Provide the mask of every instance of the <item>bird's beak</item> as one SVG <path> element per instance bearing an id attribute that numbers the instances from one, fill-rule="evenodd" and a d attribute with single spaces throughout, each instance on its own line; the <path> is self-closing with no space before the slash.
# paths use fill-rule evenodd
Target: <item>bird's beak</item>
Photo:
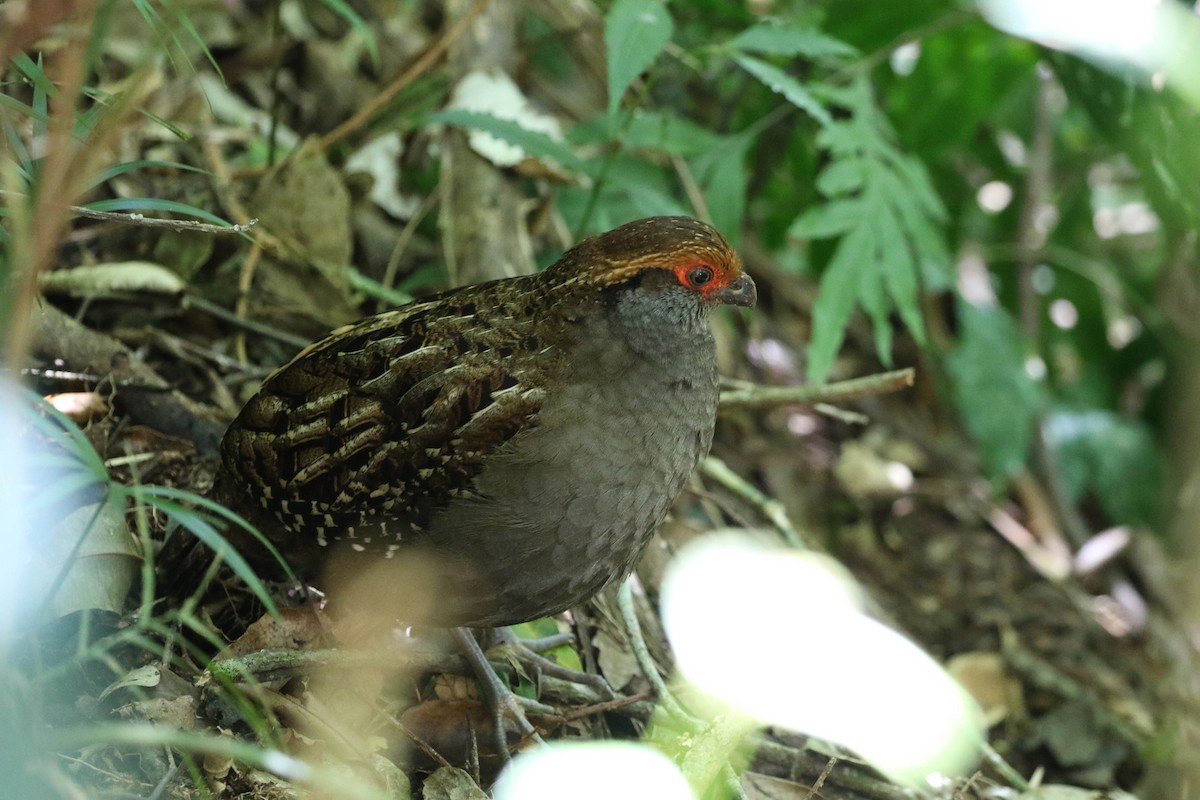
<path id="1" fill-rule="evenodd" d="M 755 283 L 748 275 L 742 274 L 727 285 L 717 291 L 713 295 L 718 302 L 730 305 L 746 307 L 753 307 L 757 299 L 757 293 Z"/>

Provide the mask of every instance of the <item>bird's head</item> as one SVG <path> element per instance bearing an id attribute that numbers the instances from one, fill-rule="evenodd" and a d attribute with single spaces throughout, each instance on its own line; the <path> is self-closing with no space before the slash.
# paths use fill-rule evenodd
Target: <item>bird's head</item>
<path id="1" fill-rule="evenodd" d="M 626 285 L 639 285 L 688 292 L 705 308 L 722 304 L 752 307 L 757 299 L 755 283 L 743 270 L 740 260 L 719 231 L 707 224 L 689 217 L 661 216 L 638 220 L 584 240 L 547 270 L 564 283 L 581 284 L 599 290 Z"/>

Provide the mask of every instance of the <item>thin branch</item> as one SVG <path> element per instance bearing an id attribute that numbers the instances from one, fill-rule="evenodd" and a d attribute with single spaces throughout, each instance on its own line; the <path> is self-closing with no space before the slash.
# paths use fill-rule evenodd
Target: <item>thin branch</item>
<path id="1" fill-rule="evenodd" d="M 137 212 L 116 212 L 98 211 L 81 206 L 68 204 L 57 207 L 76 216 L 94 220 L 141 227 L 162 228 L 178 231 L 217 234 L 245 234 L 258 223 L 256 219 L 249 220 L 246 224 L 220 225 L 190 220 L 164 219 L 147 217 Z M 9 197 L 28 197 L 24 193 L 0 190 L 0 196 Z"/>
<path id="2" fill-rule="evenodd" d="M 737 409 L 759 409 L 790 405 L 810 405 L 848 402 L 866 397 L 889 393 L 912 387 L 915 380 L 915 371 L 912 367 L 899 370 L 818 386 L 771 387 L 763 386 L 723 391 L 720 396 L 720 407 L 722 411 Z"/>
<path id="3" fill-rule="evenodd" d="M 327 150 L 370 122 L 373 117 L 395 99 L 398 94 L 414 82 L 444 56 L 454 41 L 461 37 L 487 6 L 490 0 L 476 0 L 473 6 L 449 28 L 407 69 L 351 117 L 320 139 L 319 147 L 322 152 Z"/>
<path id="4" fill-rule="evenodd" d="M 719 483 L 724 487 L 758 510 L 774 526 L 789 545 L 798 549 L 807 549 L 801 537 L 791 522 L 782 503 L 770 497 L 743 479 L 718 458 L 710 456 L 700 462 L 699 469 L 704 476 Z"/>

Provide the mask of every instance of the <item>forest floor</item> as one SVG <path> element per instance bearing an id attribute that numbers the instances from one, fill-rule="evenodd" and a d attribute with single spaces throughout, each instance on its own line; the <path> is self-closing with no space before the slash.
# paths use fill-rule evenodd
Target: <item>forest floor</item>
<path id="1" fill-rule="evenodd" d="M 895 362 L 917 370 L 913 387 L 839 403 L 728 404 L 720 414 L 712 461 L 695 476 L 637 570 L 636 610 L 652 656 L 668 676 L 673 662 L 656 605 L 667 562 L 690 541 L 716 529 L 751 528 L 837 558 L 867 591 L 873 614 L 912 638 L 966 686 L 985 710 L 994 757 L 942 794 L 961 798 L 1019 796 L 1019 780 L 1072 786 L 1096 798 L 1115 788 L 1172 798 L 1170 719 L 1198 708 L 1193 652 L 1165 604 L 1165 558 L 1150 538 L 1116 529 L 1082 542 L 1063 532 L 1055 489 L 1031 474 L 1013 480 L 1009 496 L 997 496 L 972 455 L 974 449 L 940 399 L 942 375 L 936 360 L 900 341 Z M 168 77 L 144 94 L 150 114 L 203 134 L 190 142 L 169 136 L 148 116 L 129 118 L 110 138 L 129 157 L 203 163 L 207 175 L 155 167 L 115 178 L 105 191 L 178 200 L 244 224 L 257 219 L 253 245 L 240 236 L 157 228 L 116 216 L 77 223 L 58 249 L 58 267 L 42 286 L 48 298 L 35 312 L 29 368 L 38 393 L 86 399 L 75 417 L 118 481 L 207 492 L 223 427 L 268 373 L 326 330 L 446 284 L 441 259 L 459 214 L 437 178 L 441 155 L 465 139 L 456 131 L 417 131 L 357 160 L 329 158 L 330 133 L 314 119 L 347 119 L 386 89 L 348 64 L 329 35 L 299 39 L 280 68 L 250 30 L 205 32 L 223 38 L 225 85 L 196 76 Z M 278 748 L 399 796 L 406 785 L 428 797 L 465 796 L 425 777 L 444 765 L 463 767 L 486 787 L 496 768 L 487 715 L 461 660 L 436 647 L 397 671 L 398 650 L 348 655 L 334 648 L 327 618 L 303 605 L 238 632 L 231 652 L 254 678 L 213 669 L 181 645 L 116 651 L 103 669 L 74 673 L 46 714 L 46 725 L 134 719 Z M 557 714 L 535 719 L 549 738 L 639 738 L 650 728 L 654 689 L 638 665 L 613 591 L 538 630 L 574 632 L 578 645 L 557 651 L 560 658 L 604 675 L 617 694 L 615 701 L 546 679 L 539 688 Z M 297 783 L 242 751 L 187 760 L 175 749 L 116 740 L 71 753 L 65 770 L 89 797 L 292 797 Z M 722 372 L 733 387 L 799 385 L 814 290 L 778 266 L 748 232 L 741 251 L 763 300 L 752 314 L 717 320 Z M 896 798 L 912 796 L 854 758 L 801 735 L 771 728 L 757 731 L 739 782 L 747 798 Z M 279 130 L 323 131 L 273 167 L 246 166 L 263 137 L 235 119 L 262 119 L 270 109 L 289 122 Z M 528 201 L 522 235 L 541 253 L 570 244 L 547 192 Z M 835 381 L 882 372 L 868 329 L 855 322 L 835 368 Z M 384 47 L 382 75 L 439 42 L 416 26 Z M 110 629 L 128 628 L 144 608 L 136 584 Z M 407 194 L 374 192 L 396 168 L 406 170 Z M 539 181 L 478 160 L 513 188 Z M 723 631 L 745 653 L 747 682 L 755 681 L 756 648 Z M 873 713 L 846 697 L 847 710 L 871 726 Z M 834 657 L 820 640 L 805 644 L 813 660 Z M 150 525 L 161 534 L 167 517 L 154 511 Z"/>

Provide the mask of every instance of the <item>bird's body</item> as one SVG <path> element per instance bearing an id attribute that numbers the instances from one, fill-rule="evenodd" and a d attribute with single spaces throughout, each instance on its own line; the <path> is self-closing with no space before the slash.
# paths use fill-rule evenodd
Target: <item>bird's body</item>
<path id="1" fill-rule="evenodd" d="M 273 374 L 235 420 L 224 438 L 215 496 L 248 516 L 300 571 L 315 574 L 338 552 L 339 569 L 421 553 L 435 566 L 438 596 L 425 622 L 474 626 L 505 625 L 554 613 L 583 600 L 630 571 L 712 438 L 718 388 L 709 312 L 718 303 L 753 304 L 754 287 L 719 232 L 689 218 L 650 218 L 584 241 L 540 275 L 509 279 L 452 290 L 336 331 Z"/>

